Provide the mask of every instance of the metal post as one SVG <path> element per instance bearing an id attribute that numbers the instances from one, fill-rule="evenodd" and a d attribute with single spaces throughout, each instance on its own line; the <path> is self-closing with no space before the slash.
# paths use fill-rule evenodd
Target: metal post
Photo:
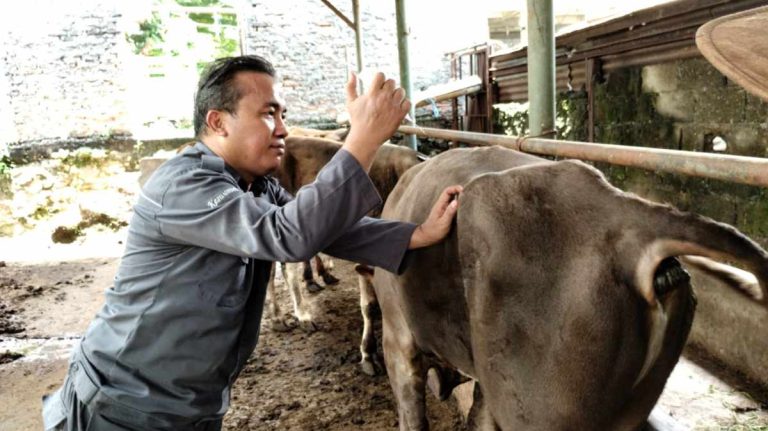
<path id="1" fill-rule="evenodd" d="M 529 132 L 531 136 L 555 136 L 555 84 L 554 37 L 554 21 L 552 0 L 527 0 L 528 24 L 528 89 L 529 111 Z"/>
<path id="2" fill-rule="evenodd" d="M 402 88 L 404 89 L 408 98 L 411 98 L 413 94 L 413 89 L 410 77 L 408 37 L 409 32 L 406 20 L 405 0 L 395 0 L 396 6 L 397 35 L 398 39 L 398 48 L 400 71 L 400 79 Z M 406 138 L 410 148 L 417 150 L 417 143 L 416 136 L 409 134 Z M 409 115 L 413 121 L 413 125 L 415 125 L 415 104 L 412 104 Z"/>
<path id="3" fill-rule="evenodd" d="M 596 74 L 595 73 L 596 60 L 593 58 L 586 59 L 586 85 L 585 85 L 588 97 L 587 104 L 588 115 L 587 132 L 587 138 L 588 142 L 595 142 L 595 120 L 594 91 Z"/>
<path id="4" fill-rule="evenodd" d="M 245 0 L 242 0 L 236 3 L 238 33 L 239 43 L 239 52 L 241 56 L 247 54 L 247 26 L 248 22 L 247 15 L 247 6 Z"/>
<path id="5" fill-rule="evenodd" d="M 357 70 L 358 73 L 361 72 L 364 66 L 363 59 L 362 33 L 361 28 L 361 23 L 359 5 L 359 0 L 352 0 L 353 10 L 353 18 L 355 37 L 356 52 Z"/>

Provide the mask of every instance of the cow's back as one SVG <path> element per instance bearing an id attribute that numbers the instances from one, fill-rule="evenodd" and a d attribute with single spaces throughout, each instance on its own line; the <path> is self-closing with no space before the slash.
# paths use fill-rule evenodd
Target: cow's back
<path id="1" fill-rule="evenodd" d="M 280 167 L 274 174 L 282 186 L 293 195 L 302 187 L 314 181 L 319 172 L 342 147 L 340 142 L 315 136 L 289 135 L 285 140 L 286 152 Z M 393 189 L 402 175 L 410 168 L 420 162 L 417 152 L 409 148 L 390 144 L 383 144 L 377 152 L 370 170 L 369 175 L 375 187 L 384 201 Z M 372 216 L 378 216 L 381 211 L 380 208 L 373 211 Z"/>

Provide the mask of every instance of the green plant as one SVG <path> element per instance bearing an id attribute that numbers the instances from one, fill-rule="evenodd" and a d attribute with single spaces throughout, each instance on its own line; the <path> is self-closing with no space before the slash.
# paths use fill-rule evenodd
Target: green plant
<path id="1" fill-rule="evenodd" d="M 165 32 L 162 26 L 162 20 L 157 12 L 153 12 L 152 17 L 139 23 L 139 33 L 126 34 L 126 38 L 134 47 L 134 53 L 137 54 L 151 55 L 150 52 L 156 52 L 156 50 L 152 50 L 152 45 L 156 43 L 164 41 L 163 35 Z"/>
<path id="2" fill-rule="evenodd" d="M 516 103 L 503 104 L 495 105 L 493 110 L 494 118 L 494 132 L 514 136 L 525 136 L 528 132 L 528 103 L 520 104 Z"/>
<path id="3" fill-rule="evenodd" d="M 238 24 L 237 19 L 237 15 L 235 14 L 221 14 L 219 20 L 220 25 L 237 26 Z"/>
<path id="4" fill-rule="evenodd" d="M 14 164 L 11 158 L 7 155 L 2 155 L 0 158 L 0 176 L 2 176 L 9 175 L 14 165 Z"/>
<path id="5" fill-rule="evenodd" d="M 188 13 L 188 17 L 193 21 L 200 24 L 213 24 L 215 21 L 211 13 L 196 13 L 192 12 Z"/>
<path id="6" fill-rule="evenodd" d="M 0 199 L 9 198 L 13 197 L 12 184 L 12 180 L 11 171 L 14 165 L 13 162 L 8 155 L 4 155 L 0 157 Z"/>
<path id="7" fill-rule="evenodd" d="M 238 40 L 226 37 L 224 30 L 222 29 L 219 34 L 218 37 L 214 36 L 214 39 L 217 45 L 217 57 L 227 57 L 232 56 L 236 54 L 239 48 L 239 42 Z"/>
<path id="8" fill-rule="evenodd" d="M 176 0 L 176 3 L 182 6 L 202 7 L 209 6 L 214 6 L 219 5 L 219 0 Z"/>

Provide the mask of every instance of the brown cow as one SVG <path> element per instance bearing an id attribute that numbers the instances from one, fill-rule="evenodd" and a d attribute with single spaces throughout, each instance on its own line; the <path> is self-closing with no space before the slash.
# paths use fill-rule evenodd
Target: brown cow
<path id="1" fill-rule="evenodd" d="M 286 139 L 286 151 L 280 170 L 274 175 L 285 189 L 294 194 L 303 186 L 314 181 L 319 171 L 341 147 L 341 142 L 321 138 L 289 135 Z M 417 152 L 405 147 L 388 144 L 384 144 L 377 153 L 369 174 L 382 199 L 386 198 L 404 172 L 421 161 Z M 292 299 L 294 315 L 303 329 L 316 330 L 316 325 L 302 293 L 300 286 L 297 267 L 293 264 L 282 265 L 287 269 L 283 274 Z M 273 327 L 283 329 L 288 326 L 274 298 L 274 281 L 268 285 L 268 294 L 270 298 L 270 311 Z M 361 304 L 366 328 L 370 328 L 369 319 L 375 300 L 372 289 L 365 290 L 366 285 L 361 284 Z M 372 365 L 366 367 L 367 363 L 373 363 L 366 356 L 367 349 L 361 349 L 363 353 L 363 370 L 373 370 Z M 379 216 L 381 207 L 371 212 L 370 216 Z M 364 339 L 363 346 L 368 341 Z"/>
<path id="2" fill-rule="evenodd" d="M 289 129 L 289 135 L 293 137 L 310 137 L 333 140 L 339 142 L 343 142 L 349 132 L 349 128 L 340 128 L 332 130 L 319 130 L 294 126 Z M 330 271 L 333 267 L 331 259 L 325 260 L 319 254 L 313 258 L 318 274 L 322 278 L 324 285 L 336 285 L 339 281 Z M 311 261 L 303 262 L 302 278 L 306 289 L 311 293 L 315 293 L 324 289 L 316 281 L 315 283 Z M 298 275 L 293 265 L 288 265 L 290 270 L 285 273 L 286 276 L 297 277 Z M 287 172 L 283 177 L 294 175 L 294 172 Z M 293 187 L 292 193 L 295 193 L 300 187 Z M 310 324 L 307 329 L 315 329 L 314 324 Z M 298 286 L 298 281 L 292 281 L 293 285 Z M 278 325 L 279 328 L 286 329 L 285 325 Z M 283 169 L 286 169 L 285 164 L 283 164 Z M 310 181 L 314 180 L 313 176 Z"/>
<path id="3" fill-rule="evenodd" d="M 679 357 L 690 328 L 695 306 L 689 279 L 673 256 L 695 255 L 728 260 L 740 264 L 758 277 L 740 277 L 744 293 L 767 302 L 768 253 L 733 227 L 638 198 L 611 186 L 598 170 L 578 161 L 553 162 L 499 147 L 451 150 L 410 170 L 402 178 L 385 205 L 382 217 L 415 222 L 425 219 L 432 204 L 446 185 L 464 184 L 455 227 L 445 242 L 409 253 L 409 266 L 401 276 L 377 270 L 373 281 L 382 312 L 385 363 L 398 405 L 400 430 L 426 430 L 424 387 L 428 369 L 435 368 L 440 376 L 454 370 L 475 380 L 475 401 L 470 414 L 471 425 L 479 429 L 526 430 L 635 430 L 644 424 Z M 744 274 L 696 256 L 689 262 L 723 274 Z"/>
<path id="4" fill-rule="evenodd" d="M 331 130 L 322 130 L 306 128 L 295 126 L 288 129 L 288 135 L 295 136 L 314 137 L 333 140 L 339 142 L 343 142 L 348 134 L 350 128 L 339 128 Z"/>

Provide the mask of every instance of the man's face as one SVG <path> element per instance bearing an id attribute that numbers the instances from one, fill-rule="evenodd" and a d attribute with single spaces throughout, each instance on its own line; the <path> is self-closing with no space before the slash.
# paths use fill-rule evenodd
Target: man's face
<path id="1" fill-rule="evenodd" d="M 228 156 L 226 161 L 236 169 L 247 181 L 251 181 L 256 177 L 266 175 L 279 167 L 285 151 L 284 137 L 288 134 L 284 123 L 285 105 L 280 93 L 279 85 L 267 74 L 255 72 L 238 72 L 234 78 L 234 84 L 238 86 L 242 96 L 238 104 L 234 115 L 225 114 L 223 118 L 227 132 L 226 143 Z"/>

